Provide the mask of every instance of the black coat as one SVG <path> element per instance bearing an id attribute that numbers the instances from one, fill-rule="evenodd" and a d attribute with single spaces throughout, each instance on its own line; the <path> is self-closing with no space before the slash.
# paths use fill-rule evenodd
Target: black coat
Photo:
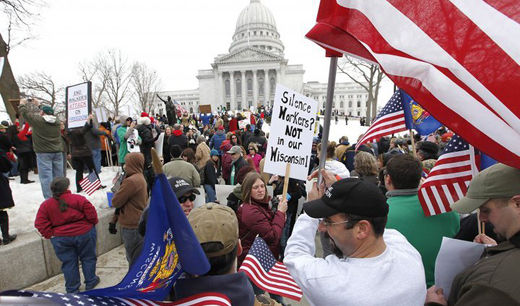
<path id="1" fill-rule="evenodd" d="M 13 207 L 14 205 L 14 201 L 12 196 L 12 192 L 9 185 L 9 180 L 2 174 L 0 174 L 0 209 L 4 209 Z M 5 155 L 5 153 L 0 153 L 0 165 L 7 165 L 6 162 L 10 165 L 10 163 Z M 7 169 L 3 168 L 5 169 L 0 169 L 0 171 L 5 172 L 9 171 L 11 169 L 10 168 L 5 171 L 3 171 Z"/>
<path id="2" fill-rule="evenodd" d="M 217 181 L 218 175 L 218 170 L 216 166 L 214 161 L 210 159 L 206 164 L 204 168 L 204 184 L 211 185 L 214 189 L 216 184 L 218 184 L 218 179 Z"/>
<path id="3" fill-rule="evenodd" d="M 71 153 L 71 157 L 83 157 L 92 156 L 92 152 L 87 144 L 85 133 L 89 133 L 89 129 L 86 124 L 83 128 L 69 130 L 68 135 L 70 142 Z"/>
<path id="4" fill-rule="evenodd" d="M 152 129 L 151 125 L 147 125 L 141 124 L 136 127 L 138 133 L 141 138 L 142 142 L 141 146 L 146 148 L 150 148 L 153 147 L 155 139 L 153 136 Z"/>
<path id="5" fill-rule="evenodd" d="M 187 145 L 188 141 L 186 135 L 182 134 L 178 136 L 177 136 L 173 134 L 169 137 L 169 146 L 171 149 L 171 146 L 175 145 L 179 145 L 181 148 L 183 150 L 187 148 Z"/>
<path id="6" fill-rule="evenodd" d="M 241 168 L 248 165 L 247 161 L 241 156 L 237 160 L 232 162 L 231 166 L 231 170 L 234 166 L 235 167 L 234 178 L 234 182 L 235 184 L 239 182 L 237 181 L 238 177 L 238 174 Z"/>

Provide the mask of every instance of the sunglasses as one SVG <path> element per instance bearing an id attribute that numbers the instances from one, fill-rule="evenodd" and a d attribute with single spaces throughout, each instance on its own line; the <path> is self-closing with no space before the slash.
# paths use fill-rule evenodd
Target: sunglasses
<path id="1" fill-rule="evenodd" d="M 183 203 L 187 201 L 188 200 L 192 201 L 192 202 L 196 199 L 196 195 L 194 194 L 189 195 L 191 196 L 182 196 L 178 198 L 180 199 L 178 199 L 180 203 Z"/>

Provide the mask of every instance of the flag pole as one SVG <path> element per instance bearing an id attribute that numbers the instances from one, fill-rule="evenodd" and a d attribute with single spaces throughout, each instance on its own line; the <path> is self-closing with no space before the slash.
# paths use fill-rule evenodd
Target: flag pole
<path id="1" fill-rule="evenodd" d="M 336 52 L 334 53 L 327 51 L 327 56 L 330 56 L 330 62 L 328 83 L 326 104 L 324 118 L 323 132 L 321 142 L 320 158 L 319 169 L 318 183 L 321 184 L 322 180 L 321 170 L 324 169 L 325 165 L 327 149 L 329 133 L 331 117 L 332 110 L 332 106 L 335 84 L 338 57 L 343 55 Z"/>
<path id="2" fill-rule="evenodd" d="M 409 129 L 411 140 L 412 148 L 413 152 L 413 156 L 416 157 L 417 157 L 416 148 L 414 137 L 413 129 Z"/>

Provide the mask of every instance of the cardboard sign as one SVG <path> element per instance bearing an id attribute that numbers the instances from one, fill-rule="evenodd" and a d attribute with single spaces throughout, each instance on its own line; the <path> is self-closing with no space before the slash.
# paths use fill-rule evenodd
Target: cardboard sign
<path id="1" fill-rule="evenodd" d="M 239 130 L 240 129 L 245 129 L 248 123 L 247 120 L 242 120 L 238 121 Z"/>
<path id="2" fill-rule="evenodd" d="M 91 82 L 87 82 L 75 85 L 66 87 L 66 104 L 67 126 L 69 128 L 74 128 L 83 127 L 88 118 L 88 116 L 91 111 Z"/>
<path id="3" fill-rule="evenodd" d="M 264 172 L 284 176 L 287 163 L 291 164 L 290 173 L 290 177 L 296 179 L 305 180 L 307 176 L 310 162 L 313 134 L 316 123 L 316 116 L 318 108 L 318 102 L 295 91 L 278 84 L 277 83 L 273 108 L 268 146 L 266 151 Z"/>
<path id="4" fill-rule="evenodd" d="M 208 114 L 212 113 L 211 109 L 211 105 L 199 105 L 199 111 L 200 113 L 204 113 Z"/>

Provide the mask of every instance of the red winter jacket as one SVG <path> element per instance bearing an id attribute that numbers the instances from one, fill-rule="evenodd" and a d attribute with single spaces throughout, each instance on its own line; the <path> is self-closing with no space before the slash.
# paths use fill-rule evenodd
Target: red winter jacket
<path id="1" fill-rule="evenodd" d="M 227 184 L 228 183 L 230 178 L 232 159 L 231 154 L 227 153 L 231 148 L 232 147 L 228 140 L 227 144 L 223 142 L 223 143 L 220 148 L 221 152 L 222 152 L 221 159 L 222 175 L 222 179 L 223 177 Z"/>
<path id="2" fill-rule="evenodd" d="M 266 242 L 274 256 L 274 257 L 278 259 L 280 252 L 280 240 L 285 223 L 285 213 L 278 211 L 275 214 L 268 206 L 268 202 L 264 203 L 255 202 L 251 203 L 245 203 L 240 206 L 237 212 L 237 216 L 239 221 L 239 235 L 243 249 L 242 253 L 238 259 L 238 265 L 239 267 L 246 256 L 256 237 L 258 235 Z"/>
<path id="3" fill-rule="evenodd" d="M 97 213 L 93 205 L 84 197 L 77 194 L 73 194 L 68 190 L 59 197 L 64 200 L 68 205 L 67 209 L 61 213 L 59 206 L 59 202 L 54 198 L 50 198 L 44 201 L 40 206 L 35 221 L 35 228 L 41 233 L 44 238 L 49 239 L 55 236 L 77 236 L 87 233 L 98 221 Z"/>

